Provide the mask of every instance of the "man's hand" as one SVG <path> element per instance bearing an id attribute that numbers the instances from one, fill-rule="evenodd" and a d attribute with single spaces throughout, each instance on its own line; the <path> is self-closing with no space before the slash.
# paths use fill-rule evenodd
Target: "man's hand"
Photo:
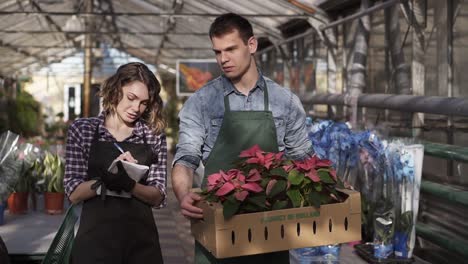
<path id="1" fill-rule="evenodd" d="M 194 206 L 194 203 L 201 200 L 201 197 L 194 193 L 190 192 L 183 196 L 183 197 L 180 202 L 181 212 L 185 217 L 197 219 L 202 219 L 203 217 L 203 211 L 201 208 Z"/>
<path id="2" fill-rule="evenodd" d="M 101 179 L 104 184 L 106 188 L 112 191 L 124 191 L 129 192 L 135 187 L 136 183 L 134 180 L 129 177 L 122 164 L 120 161 L 117 163 L 118 171 L 116 174 L 109 172 L 108 171 L 104 169 L 102 170 Z"/>

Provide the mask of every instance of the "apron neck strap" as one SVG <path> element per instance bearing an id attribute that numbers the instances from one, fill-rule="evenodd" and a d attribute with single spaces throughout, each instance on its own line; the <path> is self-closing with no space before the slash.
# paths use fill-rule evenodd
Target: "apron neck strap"
<path id="1" fill-rule="evenodd" d="M 267 90 L 266 82 L 262 79 L 264 83 L 264 111 L 268 111 L 269 109 L 268 88 Z M 227 94 L 225 97 L 224 95 L 224 101 L 225 111 L 230 111 L 230 107 L 229 98 Z"/>
<path id="2" fill-rule="evenodd" d="M 92 141 L 95 142 L 97 142 L 100 136 L 99 133 L 99 126 L 101 125 L 97 124 L 95 128 Z"/>

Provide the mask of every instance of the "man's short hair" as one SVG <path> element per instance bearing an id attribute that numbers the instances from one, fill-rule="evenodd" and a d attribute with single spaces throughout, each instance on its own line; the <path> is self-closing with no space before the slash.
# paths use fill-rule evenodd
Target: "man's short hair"
<path id="1" fill-rule="evenodd" d="M 253 31 L 252 26 L 248 20 L 241 16 L 233 13 L 226 13 L 216 18 L 210 27 L 209 34 L 211 40 L 214 37 L 219 37 L 225 35 L 225 34 L 235 32 L 233 31 L 238 30 L 240 36 L 245 43 L 247 43 L 249 39 L 253 36 Z"/>

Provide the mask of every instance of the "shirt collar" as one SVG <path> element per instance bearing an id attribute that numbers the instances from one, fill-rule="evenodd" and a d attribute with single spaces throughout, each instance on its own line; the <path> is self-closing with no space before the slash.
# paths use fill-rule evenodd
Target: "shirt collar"
<path id="1" fill-rule="evenodd" d="M 235 87 L 231 81 L 232 80 L 228 79 L 223 73 L 222 78 L 222 79 L 224 90 L 224 94 L 225 96 L 230 94 L 234 92 L 236 93 L 240 93 Z M 260 69 L 257 68 L 258 73 L 259 77 L 252 91 L 258 88 L 263 91 L 266 85 L 263 75 Z"/>

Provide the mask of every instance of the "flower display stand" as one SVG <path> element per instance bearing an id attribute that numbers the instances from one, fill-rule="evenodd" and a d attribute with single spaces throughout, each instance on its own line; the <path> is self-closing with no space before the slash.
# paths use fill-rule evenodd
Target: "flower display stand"
<path id="1" fill-rule="evenodd" d="M 304 207 L 235 215 L 228 220 L 224 220 L 222 204 L 203 201 L 198 205 L 203 209 L 204 219 L 192 222 L 191 229 L 196 240 L 200 243 L 217 258 L 224 258 L 280 251 L 295 248 L 311 247 L 337 243 L 356 241 L 361 240 L 361 206 L 360 193 L 352 190 L 339 190 L 349 196 L 344 202 L 323 205 L 318 209 L 314 207 Z"/>

